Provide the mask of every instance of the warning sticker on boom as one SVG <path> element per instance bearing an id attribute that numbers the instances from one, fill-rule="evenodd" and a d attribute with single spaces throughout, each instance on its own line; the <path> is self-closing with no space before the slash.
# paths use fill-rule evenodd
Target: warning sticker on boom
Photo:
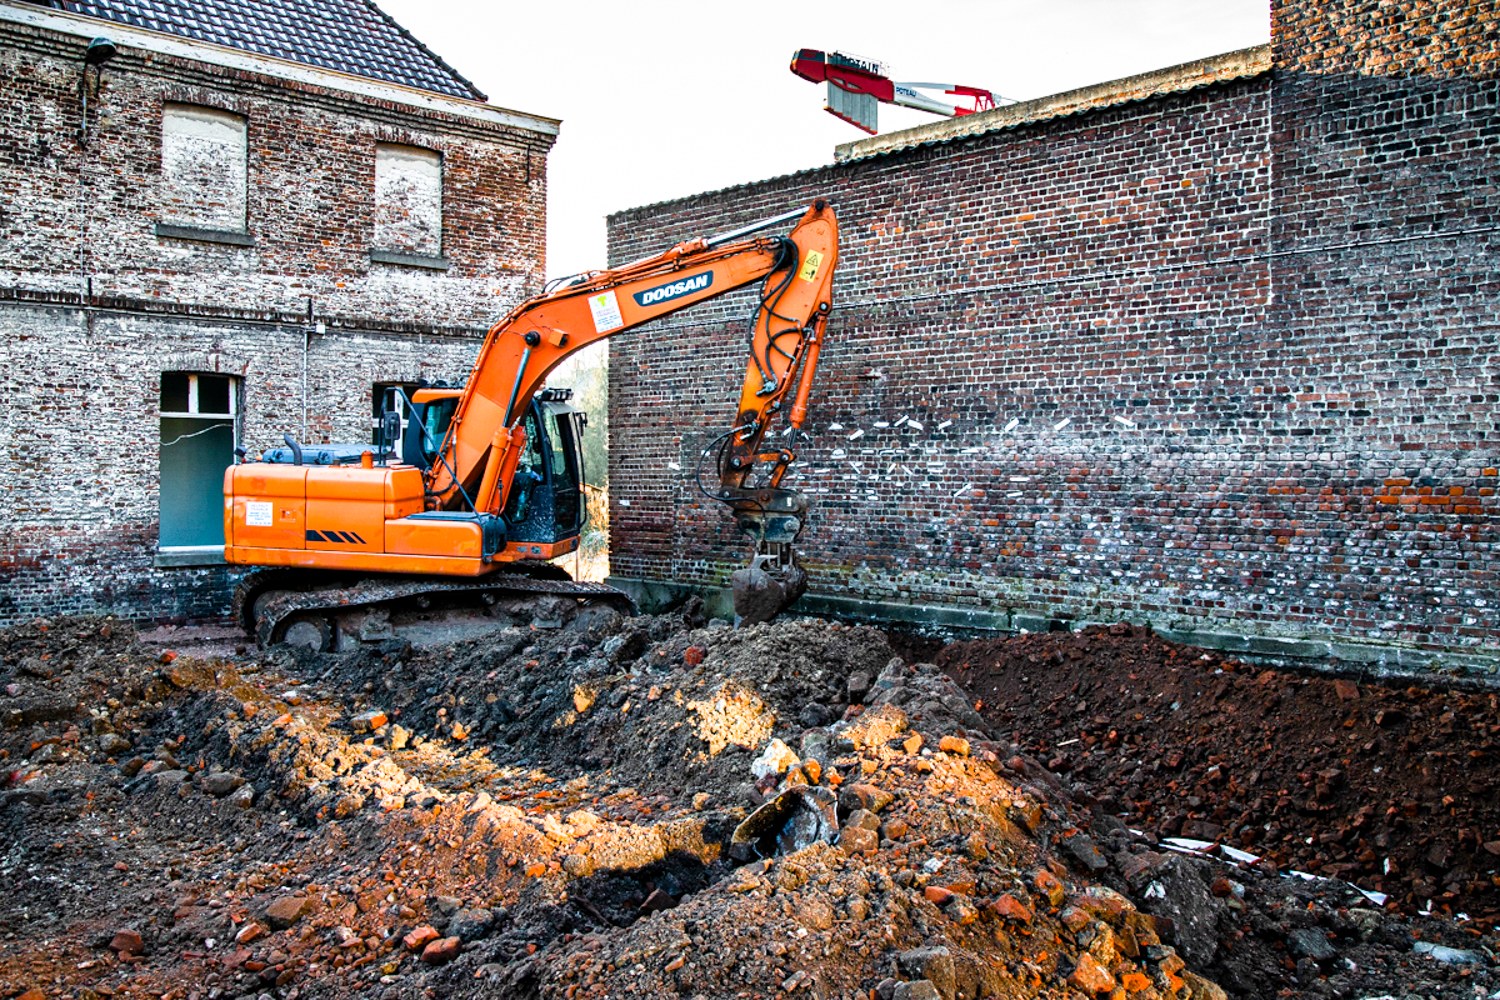
<path id="1" fill-rule="evenodd" d="M 602 333 L 623 327 L 623 320 L 614 290 L 609 290 L 589 297 L 588 302 L 596 332 Z"/>
<path id="2" fill-rule="evenodd" d="M 245 505 L 245 525 L 252 527 L 273 527 L 273 503 L 269 501 L 247 501 Z"/>
<path id="3" fill-rule="evenodd" d="M 814 250 L 808 250 L 798 276 L 805 281 L 814 281 L 825 256 L 821 252 Z"/>

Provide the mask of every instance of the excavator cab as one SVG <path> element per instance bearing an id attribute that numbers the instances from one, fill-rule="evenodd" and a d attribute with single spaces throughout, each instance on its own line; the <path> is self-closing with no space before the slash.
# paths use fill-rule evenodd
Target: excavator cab
<path id="1" fill-rule="evenodd" d="M 584 479 L 582 432 L 587 423 L 586 414 L 570 406 L 571 389 L 547 388 L 536 395 L 521 422 L 526 435 L 526 446 L 518 461 L 510 496 L 504 511 L 508 539 L 524 548 L 525 543 L 553 544 L 578 537 L 587 515 L 582 486 Z M 456 409 L 461 389 L 421 389 L 395 401 L 406 413 L 401 443 L 402 462 L 427 471 L 439 458 L 442 443 Z"/>
<path id="2" fill-rule="evenodd" d="M 582 496 L 583 466 L 581 434 L 586 415 L 567 404 L 571 390 L 546 389 L 533 402 L 522 422 L 526 435 L 526 446 L 518 462 L 510 496 L 503 514 L 508 525 L 510 538 L 518 543 L 553 543 L 576 537 L 583 527 L 586 511 Z"/>

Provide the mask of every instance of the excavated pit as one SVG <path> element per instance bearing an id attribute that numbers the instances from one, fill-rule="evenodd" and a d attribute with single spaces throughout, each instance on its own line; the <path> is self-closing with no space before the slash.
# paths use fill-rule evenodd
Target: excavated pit
<path id="1" fill-rule="evenodd" d="M 200 997 L 656 996 L 965 997 L 1489 997 L 1500 995 L 1486 856 L 1500 829 L 1473 787 L 1493 787 L 1493 698 L 1360 687 L 1328 720 L 1309 709 L 1276 717 L 1274 706 L 1326 701 L 1311 680 L 1243 668 L 1133 632 L 1027 637 L 927 651 L 938 663 L 908 663 L 877 630 L 803 619 L 731 629 L 691 607 L 671 616 L 596 619 L 571 629 L 512 628 L 486 639 L 417 650 L 400 641 L 336 656 L 279 649 L 194 657 L 140 642 L 126 623 L 64 618 L 0 632 L 0 995 Z M 1399 744 L 1362 750 L 1425 760 L 1430 793 L 1365 788 L 1354 749 L 1370 740 L 1340 736 L 1342 783 L 1319 796 L 1318 766 L 1304 791 L 1270 794 L 1304 772 L 1292 732 L 1313 726 L 1305 752 L 1320 759 L 1325 729 L 1342 735 L 1399 708 L 1409 724 Z M 1380 833 L 1399 873 L 1385 875 L 1386 907 L 1347 883 L 1377 888 L 1334 854 Z M 1430 854 L 1448 816 L 1454 849 L 1421 862 L 1437 914 L 1402 876 L 1409 851 Z M 1250 721 L 1281 725 L 1280 760 L 1251 782 L 1248 758 L 1265 754 Z M 1171 851 L 1162 838 L 1212 833 L 1198 854 Z M 1403 819 L 1352 816 L 1389 798 Z M 773 805 L 807 800 L 822 810 L 817 822 Z M 1227 860 L 1223 847 L 1260 851 L 1262 861 Z M 1274 820 L 1278 838 L 1241 833 Z M 1310 836 L 1325 854 L 1286 847 Z M 1289 866 L 1335 878 L 1288 878 Z"/>

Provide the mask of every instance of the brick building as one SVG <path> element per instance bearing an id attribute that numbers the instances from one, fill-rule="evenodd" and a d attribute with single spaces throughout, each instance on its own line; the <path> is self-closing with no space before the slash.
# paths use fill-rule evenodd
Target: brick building
<path id="1" fill-rule="evenodd" d="M 836 206 L 845 235 L 834 312 L 798 481 L 815 503 L 803 546 L 812 581 L 807 607 L 895 619 L 1002 629 L 1120 620 L 1143 622 L 1202 644 L 1292 658 L 1338 657 L 1399 667 L 1449 666 L 1494 673 L 1500 644 L 1495 355 L 1500 327 L 1500 9 L 1488 0 L 1274 0 L 1271 46 L 841 146 L 831 167 L 618 213 L 608 221 L 614 261 L 690 235 L 721 231 L 823 196 Z M 690 479 L 700 447 L 731 420 L 748 298 L 676 318 L 658 336 L 611 343 L 613 580 L 644 595 L 720 588 L 747 551 L 720 510 L 697 494 Z"/>
<path id="2" fill-rule="evenodd" d="M 556 120 L 501 109 L 366 0 L 305 4 L 220 0 L 184 6 L 159 0 L 0 2 L 0 372 L 7 412 L 0 431 L 0 623 L 53 612 L 112 609 L 152 618 L 222 613 L 231 579 L 222 564 L 222 473 L 237 445 L 257 454 L 288 432 L 305 441 L 367 440 L 382 386 L 466 375 L 484 328 L 541 285 L 544 272 L 546 157 L 559 129 Z"/>

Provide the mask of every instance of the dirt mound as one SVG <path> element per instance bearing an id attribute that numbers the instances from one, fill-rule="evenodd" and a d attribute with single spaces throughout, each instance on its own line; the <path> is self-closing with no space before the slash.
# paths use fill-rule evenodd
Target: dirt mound
<path id="1" fill-rule="evenodd" d="M 1491 924 L 1500 919 L 1500 726 L 1500 696 L 1261 669 L 1163 641 L 1146 631 L 1115 625 L 1074 635 L 1040 634 L 992 643 L 959 643 L 942 652 L 941 663 L 983 703 L 985 719 L 1063 774 L 1100 792 L 1099 806 L 1156 835 L 1219 841 L 1265 856 L 1281 866 L 1346 880 L 1390 895 L 1411 912 L 1431 906 Z"/>
<path id="2" fill-rule="evenodd" d="M 347 696 L 367 702 L 404 728 L 486 747 L 496 765 L 543 768 L 555 776 L 590 771 L 617 783 L 681 801 L 712 785 L 731 787 L 748 779 L 750 761 L 771 738 L 796 739 L 803 730 L 838 719 L 848 707 L 850 678 L 867 687 L 893 654 L 880 631 L 809 621 L 733 629 L 721 621 L 706 622 L 691 609 L 684 615 L 599 620 L 582 631 L 515 629 L 486 640 L 414 651 L 403 647 L 305 661 Z"/>
<path id="3" fill-rule="evenodd" d="M 789 995 L 846 998 L 1108 997 L 1193 999 L 1223 996 L 1214 975 L 1244 997 L 1271 981 L 1300 995 L 1333 997 L 1396 983 L 1423 996 L 1487 996 L 1499 986 L 1482 940 L 1438 920 L 1411 925 L 1340 895 L 1337 883 L 1305 884 L 1200 858 L 1165 856 L 1109 815 L 1089 811 L 1055 773 L 992 734 L 962 688 L 934 664 L 908 664 L 872 629 L 804 620 L 729 630 L 688 609 L 681 615 L 593 622 L 577 630 L 515 629 L 485 642 L 416 651 L 399 644 L 341 657 L 272 653 L 206 660 L 141 646 L 129 629 L 105 620 L 66 620 L 0 633 L 1 798 L 0 996 L 456 996 L 563 997 Z M 1413 930 L 1451 952 L 1414 953 Z"/>
<path id="4" fill-rule="evenodd" d="M 1454 916 L 1476 941 L 1500 919 L 1500 805 L 1493 793 L 1500 771 L 1500 697 L 1365 679 L 1337 678 L 1255 667 L 1162 640 L 1146 630 L 1117 624 L 1076 633 L 1035 634 L 994 641 L 956 643 L 939 652 L 937 661 L 972 694 L 994 733 L 1011 739 L 1055 773 L 1100 815 L 1115 817 L 1157 841 L 1178 838 L 1231 846 L 1264 859 L 1256 868 L 1296 872 L 1352 883 L 1377 895 L 1326 885 L 1319 892 L 1324 904 L 1308 906 L 1281 879 L 1280 902 L 1253 912 L 1219 912 L 1217 941 L 1271 942 L 1289 970 L 1299 959 L 1288 938 L 1311 913 L 1321 931 L 1350 942 L 1375 934 L 1381 904 L 1408 915 L 1431 909 Z M 1257 972 L 1217 968 L 1206 948 L 1194 956 L 1229 984 L 1254 982 Z"/>

